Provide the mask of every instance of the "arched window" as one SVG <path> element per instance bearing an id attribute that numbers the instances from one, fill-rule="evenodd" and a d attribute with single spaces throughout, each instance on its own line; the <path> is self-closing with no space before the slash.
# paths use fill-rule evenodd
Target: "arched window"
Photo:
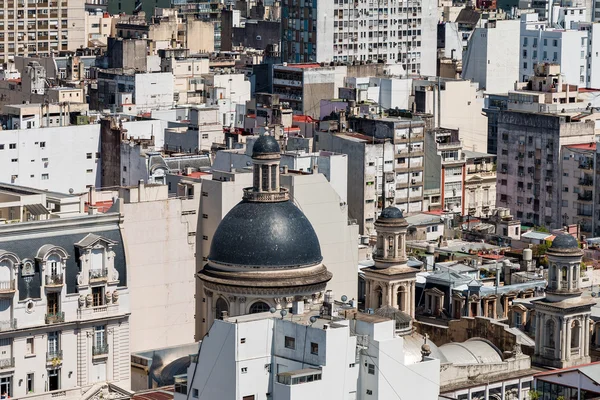
<path id="1" fill-rule="evenodd" d="M 546 323 L 545 329 L 546 337 L 546 346 L 550 347 L 554 347 L 555 345 L 555 324 L 553 320 L 548 320 Z"/>
<path id="2" fill-rule="evenodd" d="M 223 319 L 223 312 L 228 312 L 228 303 L 221 297 L 219 297 L 216 302 L 215 307 L 215 319 Z"/>
<path id="3" fill-rule="evenodd" d="M 397 302 L 398 308 L 400 311 L 407 312 L 406 307 L 406 299 L 405 301 L 406 295 L 406 291 L 404 287 L 401 287 L 397 292 Z"/>
<path id="4" fill-rule="evenodd" d="M 269 191 L 269 167 L 268 165 L 264 165 L 261 167 L 262 171 L 262 191 Z"/>
<path id="5" fill-rule="evenodd" d="M 571 326 L 571 349 L 575 349 L 580 347 L 580 337 L 581 327 L 579 321 L 573 321 L 572 325 Z"/>
<path id="6" fill-rule="evenodd" d="M 395 237 L 391 236 L 389 237 L 388 238 L 388 256 L 393 257 L 394 255 L 394 238 Z"/>
<path id="7" fill-rule="evenodd" d="M 265 312 L 269 311 L 271 307 L 266 303 L 261 301 L 257 301 L 251 305 L 249 312 L 251 314 Z"/>
<path id="8" fill-rule="evenodd" d="M 562 267 L 562 281 L 566 281 L 567 279 L 567 267 Z"/>

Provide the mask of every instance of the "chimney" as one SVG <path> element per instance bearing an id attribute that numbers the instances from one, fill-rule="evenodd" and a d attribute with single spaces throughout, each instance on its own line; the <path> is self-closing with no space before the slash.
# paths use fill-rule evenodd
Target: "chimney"
<path id="1" fill-rule="evenodd" d="M 145 188 L 144 180 L 140 179 L 138 183 L 138 202 L 141 202 L 145 200 L 145 193 L 143 193 Z"/>
<path id="2" fill-rule="evenodd" d="M 88 205 L 88 215 L 97 215 L 98 213 L 98 208 L 90 205 L 89 207 Z"/>
<path id="3" fill-rule="evenodd" d="M 287 174 L 289 169 L 287 165 L 284 165 L 282 168 L 282 172 L 283 174 Z"/>
<path id="4" fill-rule="evenodd" d="M 318 174 L 319 170 L 318 169 L 318 164 L 315 164 L 312 169 L 312 173 L 314 174 Z"/>

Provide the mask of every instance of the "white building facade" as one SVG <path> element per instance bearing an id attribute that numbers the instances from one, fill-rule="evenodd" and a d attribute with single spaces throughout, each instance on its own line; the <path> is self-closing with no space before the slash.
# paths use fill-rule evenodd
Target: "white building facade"
<path id="1" fill-rule="evenodd" d="M 0 230 L 0 348 L 0 392 L 14 398 L 48 399 L 58 397 L 75 400 L 91 398 L 107 388 L 108 382 L 118 386 L 117 397 L 127 395 L 130 381 L 129 324 L 129 295 L 123 245 L 118 226 L 119 214 L 106 214 L 35 222 L 5 225 Z"/>
<path id="2" fill-rule="evenodd" d="M 436 61 L 438 9 L 437 4 L 428 0 L 419 2 L 414 1 L 398 4 L 392 1 L 386 1 L 375 3 L 371 1 L 356 1 L 352 3 L 337 1 L 332 2 L 320 1 L 313 3 L 299 3 L 290 0 L 282 2 L 282 60 L 288 62 L 341 62 L 385 60 L 391 63 L 401 64 L 406 72 L 434 76 L 436 72 Z"/>

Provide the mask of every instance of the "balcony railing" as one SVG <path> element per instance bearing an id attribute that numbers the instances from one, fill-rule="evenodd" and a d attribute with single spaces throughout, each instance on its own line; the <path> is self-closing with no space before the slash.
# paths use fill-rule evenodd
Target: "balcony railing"
<path id="1" fill-rule="evenodd" d="M 0 369 L 13 368 L 15 364 L 14 361 L 14 357 L 10 357 L 8 358 L 0 359 Z"/>
<path id="2" fill-rule="evenodd" d="M 586 192 L 578 194 L 578 200 L 585 201 L 591 201 L 593 197 L 593 196 L 592 192 L 587 192 L 586 190 Z"/>
<path id="3" fill-rule="evenodd" d="M 64 312 L 58 312 L 56 313 L 52 313 L 46 314 L 45 319 L 45 323 L 47 324 L 51 324 L 64 322 Z"/>
<path id="4" fill-rule="evenodd" d="M 45 285 L 48 286 L 60 286 L 64 284 L 63 275 L 61 274 L 52 274 L 50 275 L 46 275 L 45 278 Z"/>
<path id="5" fill-rule="evenodd" d="M 0 321 L 0 331 L 5 331 L 17 329 L 17 319 L 10 319 L 8 320 Z"/>
<path id="6" fill-rule="evenodd" d="M 55 351 L 47 352 L 47 362 L 51 362 L 55 363 L 59 362 L 63 360 L 63 351 L 61 350 L 57 350 Z"/>
<path id="7" fill-rule="evenodd" d="M 579 185 L 586 186 L 593 186 L 593 179 L 588 177 L 584 177 L 586 178 L 579 178 Z"/>
<path id="8" fill-rule="evenodd" d="M 98 346 L 93 346 L 92 351 L 92 355 L 95 356 L 99 356 L 108 354 L 109 347 L 107 342 Z"/>
<path id="9" fill-rule="evenodd" d="M 108 275 L 108 269 L 104 268 L 100 269 L 93 269 L 89 271 L 89 276 L 90 280 L 100 280 L 107 279 Z"/>
<path id="10" fill-rule="evenodd" d="M 9 280 L 11 281 L 0 281 L 0 293 L 3 292 L 10 292 L 15 291 L 15 281 L 13 280 Z"/>

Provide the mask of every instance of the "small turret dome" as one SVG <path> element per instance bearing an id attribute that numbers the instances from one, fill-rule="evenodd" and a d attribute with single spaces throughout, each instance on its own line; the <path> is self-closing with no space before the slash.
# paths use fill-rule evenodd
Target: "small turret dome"
<path id="1" fill-rule="evenodd" d="M 254 143 L 253 147 L 252 156 L 254 158 L 258 156 L 274 154 L 280 154 L 280 147 L 278 143 L 273 136 L 264 134 L 260 136 Z"/>
<path id="2" fill-rule="evenodd" d="M 571 235 L 567 234 L 560 234 L 552 241 L 551 249 L 575 249 L 579 248 L 578 240 Z"/>

